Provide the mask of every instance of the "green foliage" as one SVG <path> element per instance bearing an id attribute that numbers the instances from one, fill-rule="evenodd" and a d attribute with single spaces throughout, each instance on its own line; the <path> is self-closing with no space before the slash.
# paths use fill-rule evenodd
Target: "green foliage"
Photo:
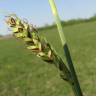
<path id="1" fill-rule="evenodd" d="M 86 18 L 84 19 L 78 18 L 80 19 L 72 19 L 67 21 L 63 21 L 63 19 L 61 22 L 64 27 L 67 26 L 78 24 L 83 23 L 89 22 L 93 22 L 94 21 L 95 23 L 96 19 L 96 15 L 93 16 L 87 19 Z M 57 25 L 53 24 L 49 26 L 44 27 L 46 26 L 39 28 L 40 30 L 47 29 L 51 28 L 51 29 L 55 27 Z"/>

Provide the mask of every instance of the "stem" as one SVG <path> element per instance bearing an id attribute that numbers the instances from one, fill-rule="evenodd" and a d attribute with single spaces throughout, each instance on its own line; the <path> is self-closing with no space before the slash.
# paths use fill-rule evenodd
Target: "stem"
<path id="1" fill-rule="evenodd" d="M 72 87 L 74 92 L 75 96 L 83 96 L 79 83 L 77 78 L 75 70 L 73 64 L 69 50 L 68 46 L 67 45 L 66 40 L 64 35 L 62 26 L 60 20 L 57 10 L 54 0 L 49 0 L 50 5 L 52 10 L 53 15 L 55 19 L 58 30 L 60 37 L 62 45 L 64 49 L 64 54 L 65 52 L 66 59 L 68 63 L 68 65 L 71 75 L 71 77 L 73 81 Z"/>

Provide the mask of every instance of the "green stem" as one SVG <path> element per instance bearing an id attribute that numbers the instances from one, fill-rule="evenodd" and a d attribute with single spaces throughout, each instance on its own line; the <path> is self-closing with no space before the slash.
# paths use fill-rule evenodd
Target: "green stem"
<path id="1" fill-rule="evenodd" d="M 58 12 L 57 14 L 57 9 L 55 5 L 54 0 L 49 0 L 50 5 L 52 10 L 52 12 L 54 16 L 57 26 L 60 37 L 62 45 L 64 45 L 66 42 L 63 32 L 63 31 L 59 17 Z"/>
<path id="2" fill-rule="evenodd" d="M 54 0 L 49 0 L 50 5 L 52 10 L 53 15 L 55 19 L 58 30 L 60 37 L 62 45 L 64 49 L 64 54 L 65 52 L 66 59 L 68 63 L 68 65 L 71 75 L 71 77 L 73 81 L 72 87 L 74 92 L 75 96 L 83 96 L 79 83 L 77 78 L 75 70 L 73 64 L 69 50 L 68 46 L 67 45 L 65 37 L 63 32 L 63 28 L 62 28 L 59 16 L 57 10 Z"/>

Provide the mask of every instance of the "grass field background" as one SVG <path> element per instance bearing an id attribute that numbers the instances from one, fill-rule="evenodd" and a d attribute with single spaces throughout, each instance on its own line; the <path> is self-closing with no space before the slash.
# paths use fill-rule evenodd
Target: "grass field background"
<path id="1" fill-rule="evenodd" d="M 38 58 L 32 54 L 31 50 L 27 50 L 25 44 L 22 40 L 18 40 L 14 38 L 9 38 L 11 39 L 1 39 L 0 42 L 0 96 L 74 96 L 74 95 L 71 88 L 69 84 L 68 84 L 59 77 L 59 73 L 55 66 L 42 61 L 40 58 Z M 96 21 L 92 22 L 90 22 L 77 24 L 70 26 L 63 27 L 65 34 L 70 50 L 74 64 L 76 70 L 81 86 L 84 96 L 96 96 Z M 40 34 L 41 34 L 47 38 L 50 43 L 51 41 L 52 46 L 55 48 L 58 53 L 63 59 L 66 63 L 62 48 L 59 36 L 56 28 L 54 27 L 52 28 L 40 30 Z"/>

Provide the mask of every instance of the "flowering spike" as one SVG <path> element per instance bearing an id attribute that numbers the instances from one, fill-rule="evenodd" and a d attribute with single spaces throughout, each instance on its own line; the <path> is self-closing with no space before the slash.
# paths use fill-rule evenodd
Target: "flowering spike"
<path id="1" fill-rule="evenodd" d="M 55 64 L 55 65 L 60 71 L 60 76 L 65 80 L 70 82 L 71 83 L 72 83 L 71 78 L 70 72 L 66 66 L 63 61 L 57 54 L 51 46 L 47 41 L 46 39 L 42 38 L 39 36 L 37 31 L 34 27 L 29 24 L 24 22 L 21 20 L 16 16 L 10 16 L 12 15 L 8 16 L 6 23 L 7 21 L 7 23 L 11 28 L 13 32 L 13 34 L 16 38 L 20 38 L 24 40 L 26 42 L 27 48 L 27 49 L 32 50 L 32 52 L 36 54 L 38 57 L 43 58 L 41 59 L 47 62 L 53 64 L 51 63 Z M 14 20 L 14 25 L 13 23 Z"/>

